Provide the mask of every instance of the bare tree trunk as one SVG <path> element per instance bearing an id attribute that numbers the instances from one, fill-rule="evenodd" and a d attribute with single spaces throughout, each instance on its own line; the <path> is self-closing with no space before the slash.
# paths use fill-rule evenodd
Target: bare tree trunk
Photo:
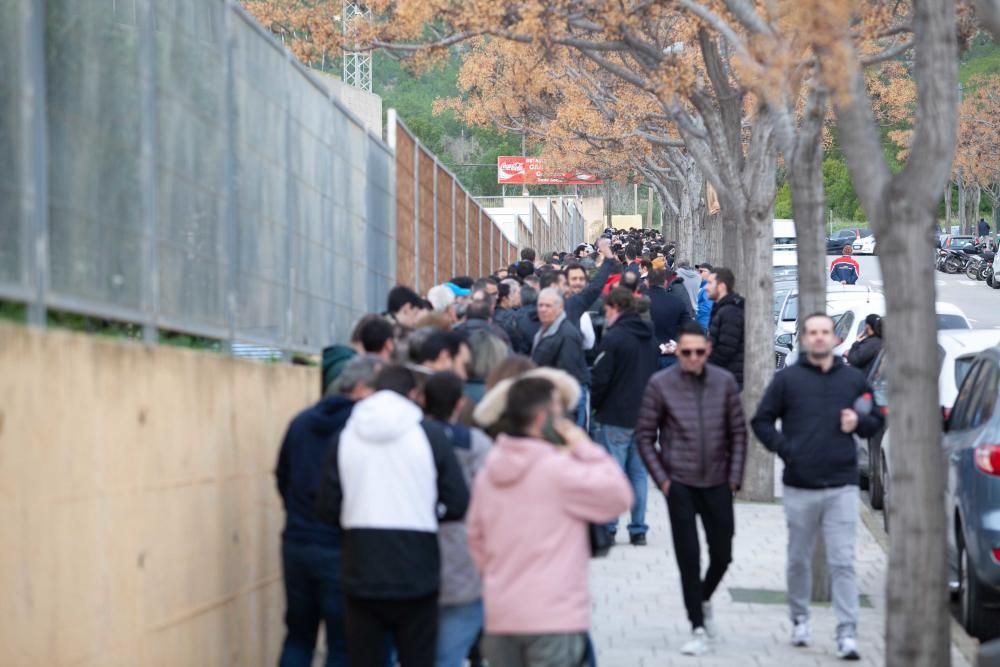
<path id="1" fill-rule="evenodd" d="M 977 234 L 978 221 L 980 217 L 980 210 L 982 193 L 982 189 L 977 183 L 973 188 L 973 192 L 970 210 L 969 225 L 969 234 Z"/>
<path id="2" fill-rule="evenodd" d="M 959 224 L 959 233 L 963 235 L 967 233 L 967 215 L 966 211 L 967 203 L 967 190 L 961 177 L 957 180 L 958 192 L 958 207 L 957 212 Z"/>
<path id="3" fill-rule="evenodd" d="M 940 444 L 941 424 L 937 391 L 938 361 L 934 305 L 935 276 L 927 267 L 940 192 L 949 178 L 956 140 L 958 96 L 956 18 L 954 0 L 915 0 L 912 4 L 914 49 L 913 72 L 917 90 L 917 109 L 910 157 L 902 172 L 893 176 L 882 153 L 878 130 L 860 68 L 849 72 L 850 95 L 839 96 L 836 107 L 839 135 L 855 189 L 879 237 L 887 306 L 885 332 L 893 439 L 907 446 L 891 450 L 893 477 L 893 516 L 887 586 L 886 667 L 947 667 L 951 664 L 945 542 L 944 477 Z M 816 44 L 819 66 L 842 67 L 843 59 L 831 58 L 828 46 Z M 838 46 L 853 47 L 844 39 Z"/>

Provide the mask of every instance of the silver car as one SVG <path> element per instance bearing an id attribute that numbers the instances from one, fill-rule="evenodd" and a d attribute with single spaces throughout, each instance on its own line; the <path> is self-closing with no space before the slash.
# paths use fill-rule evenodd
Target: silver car
<path id="1" fill-rule="evenodd" d="M 978 354 L 962 383 L 952 412 L 946 423 L 942 443 L 947 465 L 946 502 L 949 525 L 947 533 L 949 571 L 953 590 L 959 594 L 962 622 L 968 632 L 983 641 L 1000 637 L 1000 411 L 997 404 L 1000 391 L 1000 347 L 995 347 Z"/>

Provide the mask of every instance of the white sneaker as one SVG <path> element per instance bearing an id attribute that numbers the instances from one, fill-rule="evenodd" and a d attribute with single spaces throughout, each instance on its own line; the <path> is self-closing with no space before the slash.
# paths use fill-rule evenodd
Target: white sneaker
<path id="1" fill-rule="evenodd" d="M 712 605 L 708 600 L 702 603 L 703 615 L 703 622 L 706 633 L 710 639 L 715 639 L 718 635 L 717 627 L 714 620 Z"/>
<path id="2" fill-rule="evenodd" d="M 801 617 L 794 620 L 791 642 L 793 646 L 800 647 L 804 647 L 808 646 L 811 638 L 809 623 L 808 618 Z"/>
<path id="3" fill-rule="evenodd" d="M 692 633 L 692 638 L 682 646 L 681 652 L 683 655 L 698 656 L 703 655 L 708 652 L 709 648 L 707 640 L 707 634 L 704 628 L 697 628 Z"/>
<path id="4" fill-rule="evenodd" d="M 837 643 L 838 648 L 837 653 L 838 657 L 844 660 L 853 661 L 860 660 L 860 655 L 857 648 L 857 644 L 854 637 L 845 636 L 838 638 Z"/>

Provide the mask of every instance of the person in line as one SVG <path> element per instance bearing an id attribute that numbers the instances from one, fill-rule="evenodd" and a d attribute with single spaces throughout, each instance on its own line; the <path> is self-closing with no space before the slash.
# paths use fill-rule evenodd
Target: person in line
<path id="1" fill-rule="evenodd" d="M 577 401 L 576 381 L 559 372 L 569 397 L 560 399 L 555 382 L 541 377 L 528 377 L 499 384 L 481 402 L 480 409 L 498 401 L 503 404 L 499 437 L 475 483 L 468 519 L 469 550 L 482 576 L 485 619 L 483 650 L 490 664 L 499 667 L 574 667 L 584 662 L 590 621 L 589 570 L 590 549 L 588 523 L 603 523 L 628 508 L 632 501 L 630 485 L 612 458 L 589 439 L 586 433 L 562 415 Z"/>
<path id="2" fill-rule="evenodd" d="M 654 481 L 667 500 L 675 554 L 680 572 L 684 602 L 692 629 L 691 639 L 680 650 L 687 655 L 701 655 L 709 651 L 708 638 L 715 636 L 711 598 L 732 560 L 732 542 L 735 531 L 733 494 L 741 488 L 747 451 L 747 429 L 738 385 L 732 373 L 707 362 L 712 347 L 703 329 L 696 322 L 687 322 L 680 333 L 677 351 L 679 363 L 654 375 L 644 392 L 635 434 L 637 447 Z M 706 535 L 710 561 L 703 579 L 701 573 L 699 539 L 696 520 L 699 515 Z"/>
<path id="3" fill-rule="evenodd" d="M 516 350 L 525 348 L 526 342 L 518 339 L 520 335 L 516 323 L 518 309 L 521 307 L 521 285 L 514 279 L 505 279 L 499 284 L 498 299 L 493 315 L 493 323 L 504 331 L 510 341 L 510 348 Z"/>
<path id="4" fill-rule="evenodd" d="M 465 523 L 461 521 L 450 521 L 439 524 L 438 539 L 441 557 L 441 587 L 439 593 L 439 627 L 435 667 L 461 667 L 483 626 L 483 610 L 480 579 L 469 552 Z M 427 418 L 441 427 L 453 448 L 460 464 L 466 484 L 471 487 L 474 478 L 483 465 L 491 445 L 489 437 L 479 429 L 461 425 L 456 422 L 464 404 L 462 379 L 450 371 L 433 374 L 426 382 L 424 389 L 425 414 Z"/>
<path id="5" fill-rule="evenodd" d="M 710 273 L 706 288 L 707 294 L 715 302 L 708 330 L 712 346 L 711 355 L 707 362 L 730 371 L 734 375 L 742 391 L 743 384 L 744 358 L 744 298 L 734 291 L 735 277 L 732 271 L 726 268 L 719 268 Z"/>
<path id="6" fill-rule="evenodd" d="M 809 608 L 812 582 L 811 565 L 817 536 L 822 530 L 832 587 L 833 606 L 837 617 L 837 655 L 844 660 L 858 660 L 857 632 L 859 599 L 854 566 L 856 529 L 859 513 L 859 477 L 854 433 L 862 437 L 874 436 L 883 423 L 870 398 L 870 390 L 862 374 L 832 354 L 836 344 L 833 319 L 820 312 L 806 318 L 802 323 L 805 354 L 799 362 L 776 374 L 765 394 L 751 423 L 760 442 L 785 462 L 783 499 L 788 529 L 787 566 L 787 588 L 792 624 L 792 644 L 801 647 L 810 643 Z"/>
<path id="7" fill-rule="evenodd" d="M 597 244 L 599 256 L 603 258 L 602 262 L 598 270 L 588 283 L 578 291 L 572 291 L 567 284 L 567 276 L 561 272 L 552 272 L 542 283 L 542 288 L 551 287 L 556 287 L 562 292 L 564 299 L 564 308 L 567 318 L 573 326 L 579 328 L 581 317 L 601 295 L 602 290 L 612 274 L 616 262 L 611 261 L 614 257 L 608 238 L 601 238 Z"/>
<path id="8" fill-rule="evenodd" d="M 502 339 L 510 349 L 511 341 L 505 330 L 492 320 L 494 305 L 493 298 L 484 291 L 474 292 L 472 301 L 467 304 L 465 314 L 465 320 L 454 327 L 454 331 L 467 336 L 476 330 L 485 330 Z"/>
<path id="9" fill-rule="evenodd" d="M 876 314 L 869 314 L 865 320 L 864 332 L 851 347 L 847 354 L 847 360 L 850 365 L 860 370 L 863 375 L 867 378 L 874 362 L 882 348 L 882 318 Z"/>
<path id="10" fill-rule="evenodd" d="M 396 338 L 402 338 L 415 328 L 420 317 L 428 310 L 428 304 L 422 297 L 409 287 L 400 285 L 391 289 L 387 297 L 387 306 L 386 317 L 396 329 Z"/>
<path id="11" fill-rule="evenodd" d="M 521 287 L 520 293 L 521 307 L 516 313 L 515 326 L 518 334 L 512 338 L 513 352 L 524 355 L 530 355 L 533 344 L 534 338 L 541 326 L 538 316 L 537 307 L 538 290 L 526 284 Z"/>
<path id="12" fill-rule="evenodd" d="M 390 365 L 381 369 L 374 381 L 375 393 L 357 404 L 343 429 L 332 437 L 323 467 L 316 513 L 320 519 L 340 528 L 342 549 L 341 582 L 345 599 L 347 648 L 350 667 L 383 667 L 386 642 L 391 637 L 402 665 L 409 667 L 432 667 L 436 656 L 440 578 L 439 523 L 463 519 L 469 502 L 469 491 L 453 447 L 443 426 L 425 420 L 419 404 L 421 390 L 417 373 L 403 365 Z"/>
<path id="13" fill-rule="evenodd" d="M 690 265 L 689 259 L 681 259 L 677 261 L 676 271 L 679 279 L 683 280 L 682 284 L 686 292 L 692 307 L 692 320 L 697 316 L 698 300 L 698 296 L 703 280 L 698 270 Z"/>
<path id="14" fill-rule="evenodd" d="M 587 287 L 588 281 L 587 272 L 581 264 L 572 262 L 562 271 L 566 279 L 566 291 L 564 295 L 568 298 L 578 295 Z M 579 327 L 583 336 L 584 350 L 590 350 L 594 348 L 596 341 L 596 334 L 589 310 L 581 314 Z"/>
<path id="15" fill-rule="evenodd" d="M 629 478 L 634 497 L 628 529 L 630 543 L 635 546 L 646 546 L 648 526 L 645 522 L 647 491 L 647 474 L 634 440 L 634 433 L 643 392 L 650 378 L 657 370 L 659 351 L 652 325 L 641 319 L 637 312 L 636 300 L 626 288 L 614 288 L 605 301 L 605 331 L 591 375 L 592 406 L 595 413 L 593 428 L 595 440 L 606 448 Z M 618 518 L 607 525 L 612 538 L 617 533 Z"/>
<path id="16" fill-rule="evenodd" d="M 579 383 L 581 388 L 579 404 L 577 410 L 577 424 L 586 429 L 589 422 L 589 400 L 590 370 L 585 358 L 582 335 L 579 329 L 571 323 L 565 312 L 563 296 L 557 288 L 551 287 L 542 290 L 538 299 L 538 315 L 541 327 L 535 337 L 531 356 L 536 365 L 558 368 L 572 375 Z"/>
<path id="17" fill-rule="evenodd" d="M 521 250 L 520 255 L 522 262 L 528 262 L 533 268 L 536 260 L 536 251 L 531 248 L 525 248 Z"/>
<path id="18" fill-rule="evenodd" d="M 353 328 L 349 345 L 335 344 L 322 349 L 321 370 L 321 394 L 326 394 L 328 389 L 340 375 L 348 362 L 358 354 L 374 354 L 387 362 L 391 359 L 397 344 L 394 327 L 383 316 L 372 313 L 361 317 Z"/>
<path id="19" fill-rule="evenodd" d="M 464 379 L 467 375 L 467 371 L 471 356 L 471 351 L 466 337 L 456 331 L 433 330 L 420 342 L 411 358 L 413 362 L 429 373 L 444 371 L 452 371 Z"/>
<path id="20" fill-rule="evenodd" d="M 696 266 L 701 279 L 700 287 L 698 293 L 696 319 L 704 330 L 708 331 L 714 305 L 714 301 L 708 296 L 707 289 L 709 275 L 715 270 L 710 263 L 703 263 Z"/>
<path id="21" fill-rule="evenodd" d="M 321 471 L 331 437 L 345 425 L 356 402 L 372 395 L 375 375 L 383 362 L 374 356 L 364 355 L 351 359 L 321 401 L 297 415 L 290 424 L 281 445 L 275 473 L 278 491 L 283 501 L 286 517 L 282 538 L 282 566 L 286 598 L 286 634 L 279 663 L 279 667 L 311 667 L 320 623 L 324 624 L 326 640 L 326 667 L 346 667 L 347 651 L 339 567 L 341 560 L 341 537 L 338 529 L 319 520 L 316 515 L 315 504 L 321 481 Z"/>
<path id="22" fill-rule="evenodd" d="M 861 275 L 860 266 L 856 260 L 852 257 L 854 248 L 850 245 L 844 245 L 841 256 L 833 260 L 830 267 L 830 279 L 834 282 L 846 285 L 855 285 Z"/>
<path id="23" fill-rule="evenodd" d="M 649 278 L 650 287 L 646 295 L 650 303 L 649 312 L 661 354 L 658 361 L 658 369 L 664 369 L 676 363 L 675 345 L 682 326 L 691 320 L 688 310 L 682 298 L 676 294 L 669 292 L 664 288 L 668 273 L 666 269 L 654 269 Z"/>

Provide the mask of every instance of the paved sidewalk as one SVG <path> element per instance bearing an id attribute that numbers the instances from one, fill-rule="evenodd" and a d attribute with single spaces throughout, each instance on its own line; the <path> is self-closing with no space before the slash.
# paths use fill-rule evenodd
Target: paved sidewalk
<path id="1" fill-rule="evenodd" d="M 594 609 L 592 629 L 600 667 L 737 666 L 771 666 L 790 667 L 841 664 L 835 654 L 835 617 L 830 606 L 812 608 L 812 646 L 796 650 L 789 643 L 790 623 L 786 604 L 734 603 L 730 589 L 764 589 L 783 593 L 787 533 L 781 504 L 737 503 L 733 562 L 712 600 L 720 637 L 711 653 L 698 658 L 679 655 L 680 648 L 691 632 L 685 613 L 664 499 L 651 486 L 646 522 L 651 526 L 648 547 L 630 547 L 625 541 L 627 520 L 621 520 L 618 535 L 619 543 L 607 558 L 593 562 L 591 578 Z M 886 555 L 862 521 L 858 520 L 857 569 L 860 594 L 868 596 L 872 607 L 861 607 L 859 637 L 862 662 L 849 664 L 883 665 Z M 953 666 L 967 667 L 969 663 L 953 648 Z M 708 562 L 702 534 L 703 571 Z"/>

